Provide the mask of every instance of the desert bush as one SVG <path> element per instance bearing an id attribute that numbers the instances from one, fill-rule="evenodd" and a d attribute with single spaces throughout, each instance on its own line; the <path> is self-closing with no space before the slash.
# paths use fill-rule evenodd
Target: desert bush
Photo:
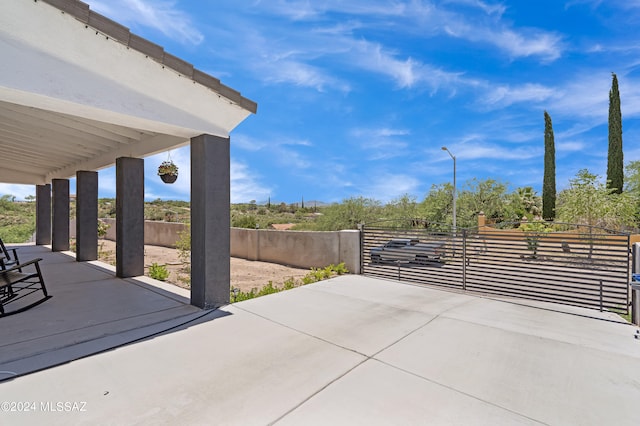
<path id="1" fill-rule="evenodd" d="M 248 292 L 243 292 L 237 288 L 231 288 L 230 293 L 230 299 L 232 303 L 238 302 L 286 290 L 292 289 L 301 285 L 305 285 L 324 280 L 330 278 L 335 275 L 341 275 L 348 272 L 344 262 L 337 265 L 332 264 L 324 268 L 311 268 L 311 272 L 305 275 L 300 281 L 296 281 L 293 277 L 286 280 L 281 287 L 276 287 L 271 280 L 261 290 L 252 289 Z"/>
<path id="2" fill-rule="evenodd" d="M 154 279 L 162 281 L 166 281 L 169 276 L 169 272 L 167 269 L 166 265 L 160 265 L 155 262 L 150 265 L 149 270 L 149 276 Z"/>
<path id="3" fill-rule="evenodd" d="M 176 242 L 176 246 L 180 260 L 184 263 L 190 262 L 191 254 L 191 237 L 190 226 L 188 223 L 183 231 L 179 232 L 178 236 L 178 240 Z"/>

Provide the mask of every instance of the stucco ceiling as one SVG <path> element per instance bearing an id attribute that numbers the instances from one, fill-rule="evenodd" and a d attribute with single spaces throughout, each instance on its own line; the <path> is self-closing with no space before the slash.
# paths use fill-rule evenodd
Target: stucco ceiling
<path id="1" fill-rule="evenodd" d="M 165 52 L 161 47 L 134 35 L 118 24 L 90 11 L 86 4 L 73 0 L 38 1 L 10 0 L 3 3 L 0 24 L 0 142 L 2 149 L 0 182 L 34 184 L 48 183 L 53 178 L 65 178 L 73 176 L 77 170 L 97 170 L 114 164 L 117 157 L 126 156 L 143 157 L 188 143 L 190 138 L 204 133 L 225 137 L 250 114 L 256 112 L 256 104 L 193 66 Z"/>

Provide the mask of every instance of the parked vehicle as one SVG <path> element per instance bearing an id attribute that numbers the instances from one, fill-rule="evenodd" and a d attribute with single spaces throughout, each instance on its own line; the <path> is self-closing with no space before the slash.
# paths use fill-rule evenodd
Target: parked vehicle
<path id="1" fill-rule="evenodd" d="M 445 254 L 445 242 L 441 241 L 437 241 L 421 242 L 417 239 L 392 239 L 380 247 L 375 247 L 370 250 L 371 263 L 376 264 L 384 263 L 403 262 L 422 264 L 426 264 L 436 262 L 441 262 Z"/>

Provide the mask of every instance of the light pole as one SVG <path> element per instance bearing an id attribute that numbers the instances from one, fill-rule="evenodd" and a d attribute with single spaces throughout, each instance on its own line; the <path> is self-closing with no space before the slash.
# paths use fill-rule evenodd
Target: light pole
<path id="1" fill-rule="evenodd" d="M 453 221 L 452 225 L 454 233 L 456 230 L 456 201 L 457 197 L 456 188 L 456 157 L 451 153 L 447 147 L 443 146 L 441 149 L 449 154 L 453 161 Z"/>

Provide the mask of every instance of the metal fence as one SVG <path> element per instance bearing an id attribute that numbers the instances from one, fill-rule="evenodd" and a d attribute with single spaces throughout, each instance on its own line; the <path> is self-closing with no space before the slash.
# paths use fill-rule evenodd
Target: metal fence
<path id="1" fill-rule="evenodd" d="M 554 223 L 544 224 L 503 224 L 495 228 L 469 228 L 453 230 L 449 227 L 419 220 L 382 222 L 363 226 L 361 235 L 362 263 L 362 274 L 414 283 L 441 286 L 491 295 L 506 296 L 558 303 L 629 314 L 629 235 L 611 232 L 600 228 Z"/>

